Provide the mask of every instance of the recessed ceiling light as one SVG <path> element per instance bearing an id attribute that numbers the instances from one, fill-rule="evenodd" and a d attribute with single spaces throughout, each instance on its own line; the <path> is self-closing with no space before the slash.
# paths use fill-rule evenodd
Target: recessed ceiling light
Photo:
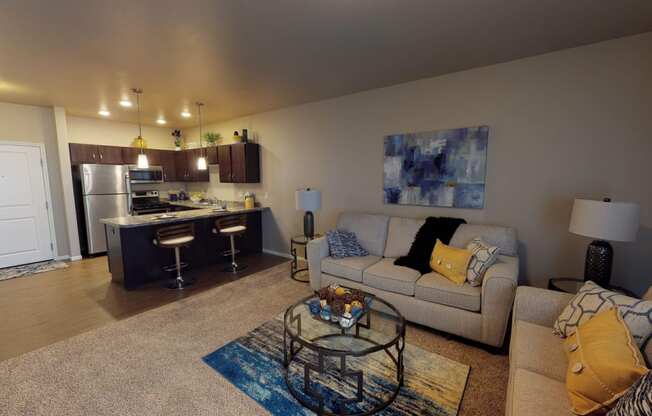
<path id="1" fill-rule="evenodd" d="M 127 99 L 124 99 L 119 102 L 120 106 L 128 108 L 133 106 L 131 105 L 133 105 L 131 101 Z"/>
<path id="2" fill-rule="evenodd" d="M 190 118 L 192 114 L 188 111 L 182 111 L 181 114 L 182 117 L 185 118 Z"/>
<path id="3" fill-rule="evenodd" d="M 106 109 L 102 109 L 98 111 L 98 114 L 101 116 L 106 117 L 110 116 L 111 113 L 107 110 Z"/>
<path id="4" fill-rule="evenodd" d="M 161 125 L 166 124 L 166 120 L 162 118 L 158 118 L 156 121 L 156 123 Z"/>

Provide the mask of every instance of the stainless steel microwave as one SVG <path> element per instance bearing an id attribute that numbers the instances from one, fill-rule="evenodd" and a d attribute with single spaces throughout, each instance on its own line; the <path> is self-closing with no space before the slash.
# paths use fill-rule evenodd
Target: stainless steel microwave
<path id="1" fill-rule="evenodd" d="M 159 183 L 163 183 L 164 181 L 163 170 L 161 166 L 150 166 L 147 168 L 139 168 L 134 165 L 130 165 L 128 171 L 129 179 L 130 183 L 136 184 Z"/>

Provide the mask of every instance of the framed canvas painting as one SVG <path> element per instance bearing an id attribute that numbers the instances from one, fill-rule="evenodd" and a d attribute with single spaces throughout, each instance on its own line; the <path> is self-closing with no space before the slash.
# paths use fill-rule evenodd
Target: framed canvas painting
<path id="1" fill-rule="evenodd" d="M 480 126 L 428 132 L 388 135 L 384 140 L 384 200 L 386 204 L 414 205 L 479 209 L 484 207 L 487 150 L 489 126 Z"/>

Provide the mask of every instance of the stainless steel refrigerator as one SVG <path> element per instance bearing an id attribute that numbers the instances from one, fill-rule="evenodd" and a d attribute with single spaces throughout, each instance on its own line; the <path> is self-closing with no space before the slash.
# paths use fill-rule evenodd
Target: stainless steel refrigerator
<path id="1" fill-rule="evenodd" d="M 91 255 L 107 251 L 105 231 L 104 225 L 99 222 L 99 219 L 125 216 L 129 216 L 128 199 L 129 194 L 128 171 L 128 166 L 118 165 L 81 164 L 78 169 L 79 179 L 80 198 L 83 205 L 83 214 L 86 242 L 86 252 Z"/>

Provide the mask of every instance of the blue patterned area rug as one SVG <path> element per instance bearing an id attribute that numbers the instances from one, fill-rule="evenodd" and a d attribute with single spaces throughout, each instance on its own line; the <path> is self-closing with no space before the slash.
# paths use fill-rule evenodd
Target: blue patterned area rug
<path id="1" fill-rule="evenodd" d="M 288 390 L 284 376 L 283 361 L 283 319 L 281 315 L 244 336 L 226 345 L 203 358 L 204 362 L 273 414 L 280 416 L 309 415 L 315 414 L 295 400 Z M 394 402 L 378 414 L 385 416 L 429 415 L 444 416 L 456 416 L 464 393 L 470 367 L 406 343 L 404 353 L 405 371 L 404 376 L 405 382 Z M 383 351 L 349 363 L 352 369 L 364 370 L 364 393 L 366 398 L 374 396 L 388 397 L 395 381 L 395 368 Z M 337 362 L 327 362 L 328 372 L 314 384 L 325 397 L 354 396 L 354 383 L 342 383 L 337 376 Z M 316 354 L 303 348 L 289 369 L 295 390 L 302 391 L 303 381 L 303 361 L 316 362 Z M 327 409 L 336 413 L 340 410 L 335 402 L 327 400 Z M 355 404 L 346 406 L 348 412 L 366 409 Z M 364 406 L 372 406 L 369 401 Z M 334 377 L 329 377 L 329 371 Z"/>

